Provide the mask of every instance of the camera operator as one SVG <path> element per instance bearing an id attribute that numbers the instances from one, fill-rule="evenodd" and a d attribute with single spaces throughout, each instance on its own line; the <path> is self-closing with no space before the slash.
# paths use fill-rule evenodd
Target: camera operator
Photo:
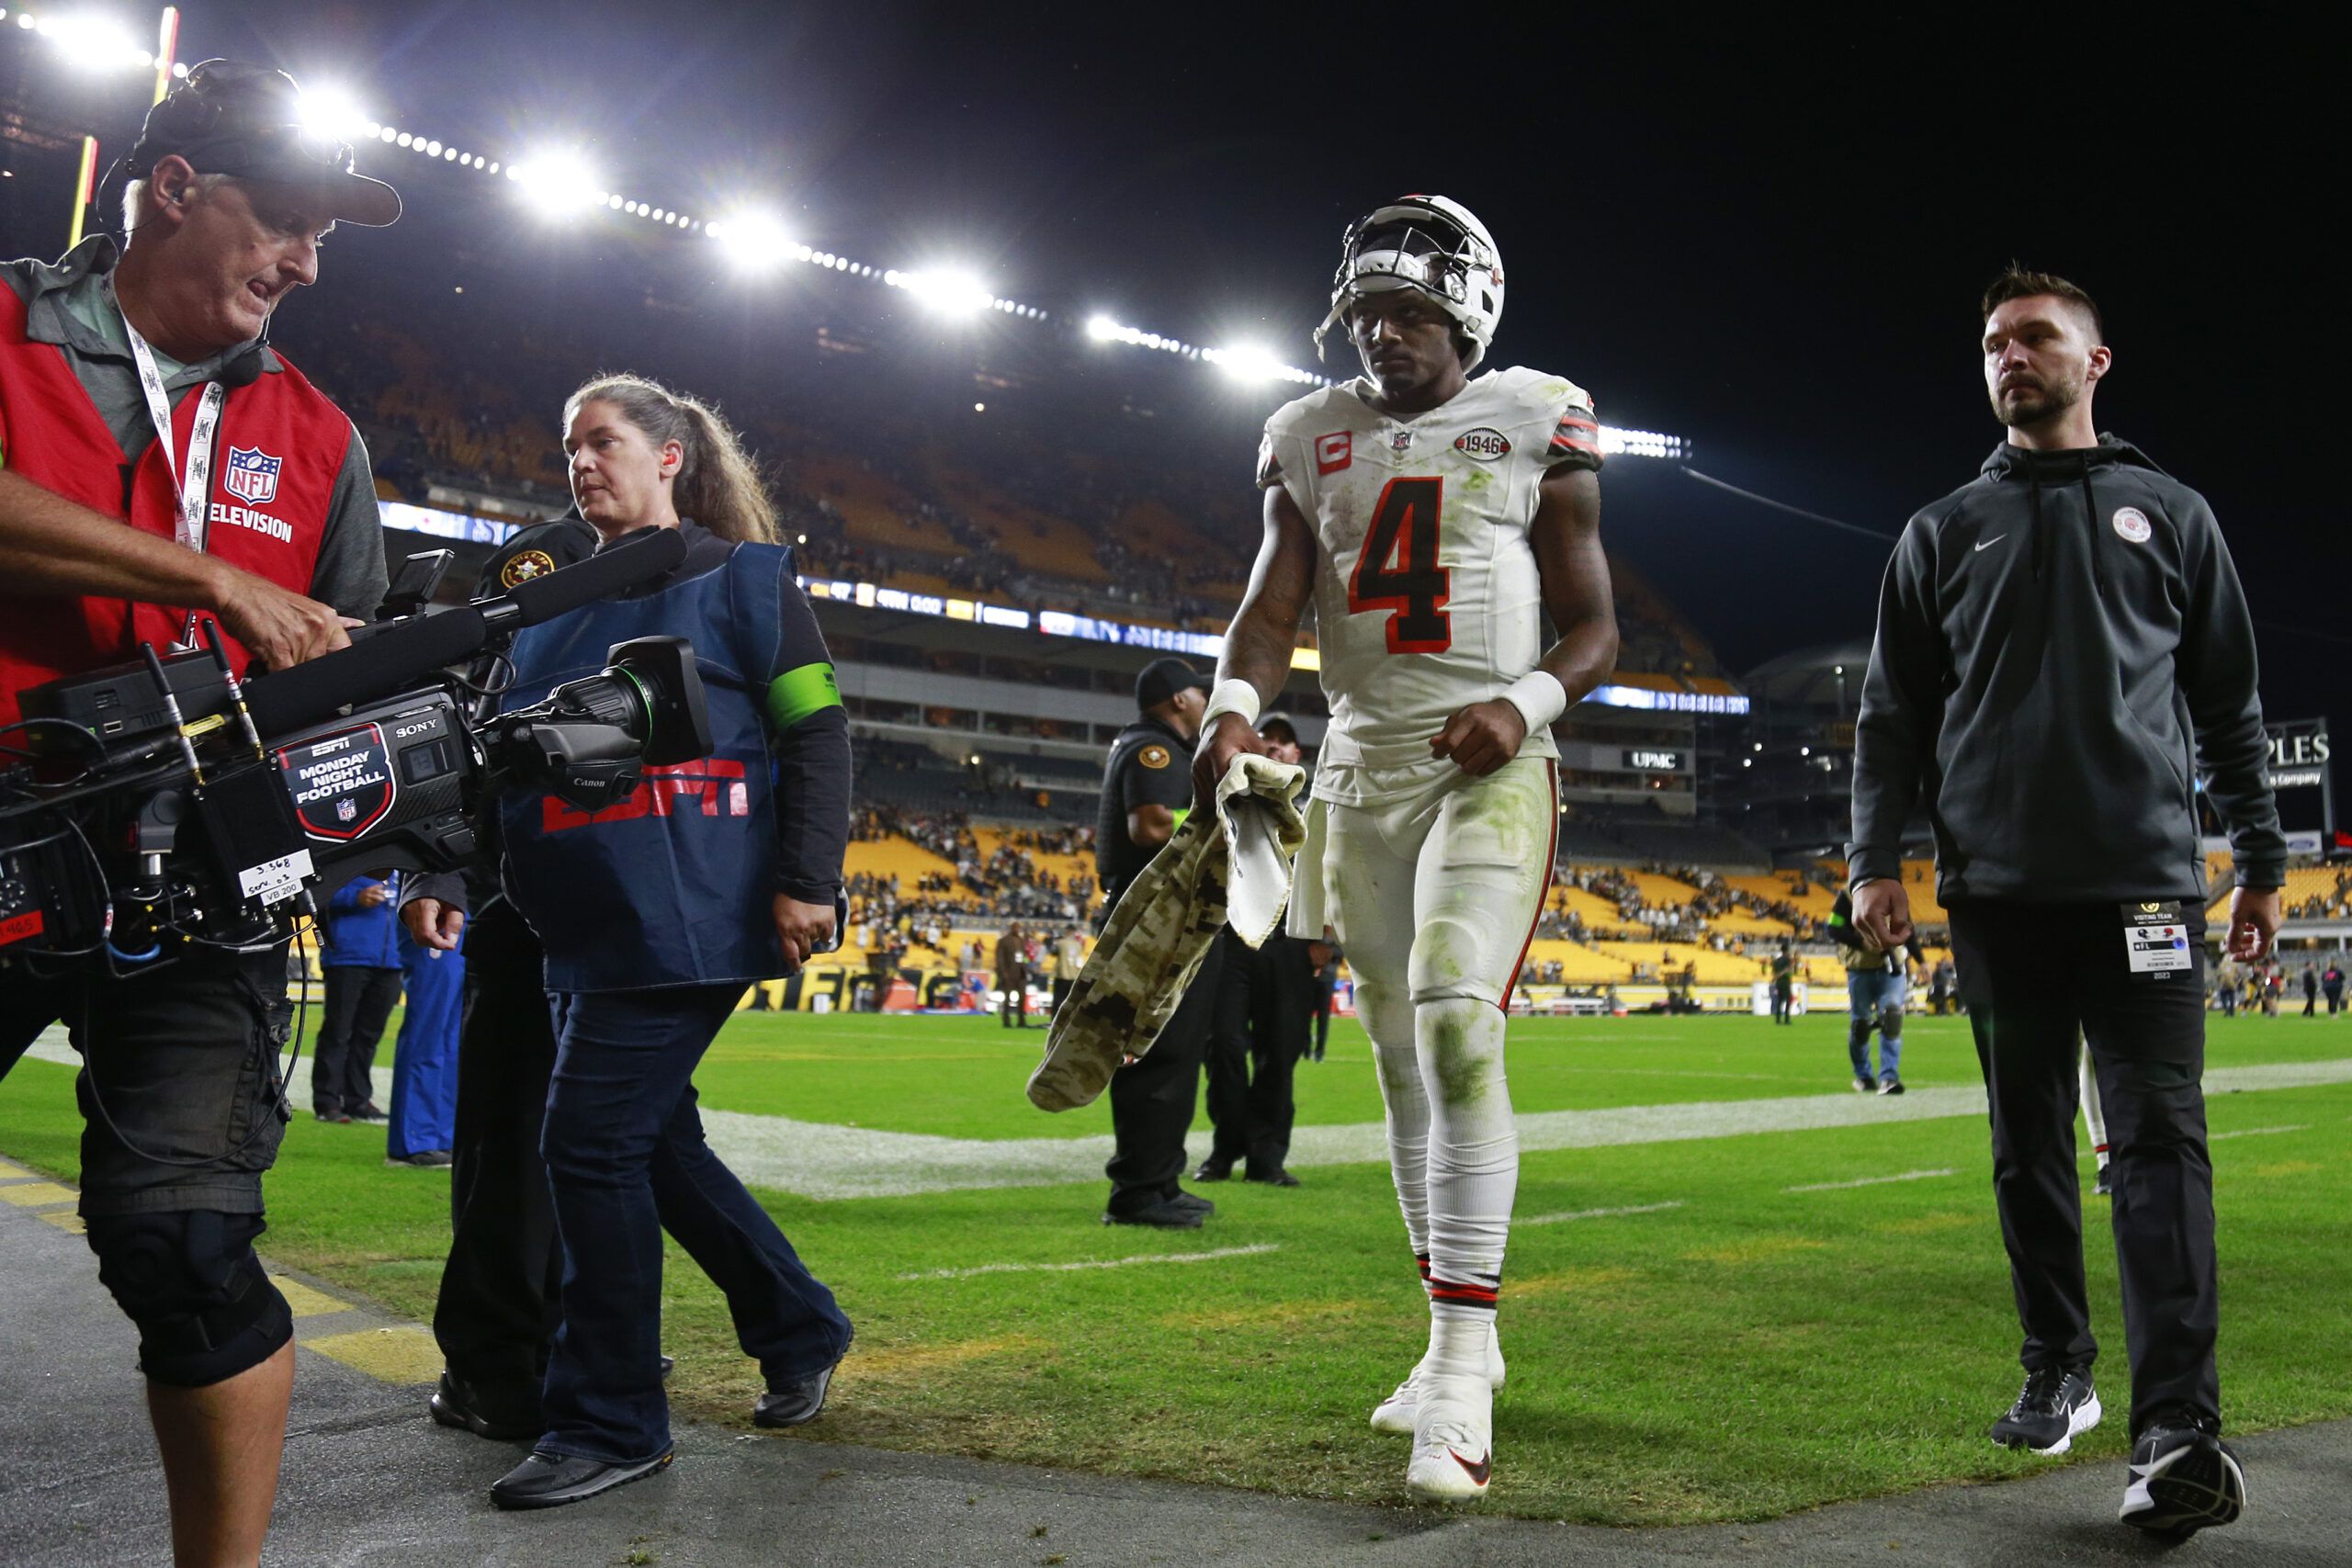
<path id="1" fill-rule="evenodd" d="M 401 209 L 390 187 L 354 174 L 351 149 L 322 144 L 301 130 L 299 89 L 270 69 L 209 61 L 153 110 L 128 163 L 124 248 L 96 235 L 53 265 L 17 260 L 0 271 L 0 727 L 16 723 L 25 688 L 135 657 L 141 644 L 169 645 L 209 611 L 228 633 L 232 661 L 283 667 L 345 644 L 345 619 L 369 613 L 387 588 L 377 505 L 365 447 L 347 417 L 263 342 L 270 315 L 289 291 L 316 280 L 319 239 L 339 220 L 382 227 Z M 117 983 L 0 974 L 0 1071 L 51 1021 L 63 1017 L 83 1056 L 82 1211 L 102 1280 L 134 1323 L 170 1499 L 175 1557 L 183 1563 L 256 1562 L 276 1490 L 294 1363 L 289 1311 L 253 1251 L 264 1227 L 261 1175 L 273 1163 L 286 1115 L 271 1013 L 285 998 L 285 955 L 274 950 L 244 955 L 209 950 Z"/>
<path id="2" fill-rule="evenodd" d="M 609 547 L 649 528 L 678 527 L 688 542 L 686 562 L 662 581 L 526 631 L 514 645 L 516 702 L 602 665 L 609 643 L 642 635 L 684 636 L 693 642 L 707 690 L 714 750 L 699 761 L 651 772 L 629 802 L 590 815 L 550 796 L 514 795 L 501 805 L 503 886 L 544 943 L 558 1043 L 542 1141 L 562 1253 L 561 1319 L 542 1392 L 545 1429 L 531 1456 L 491 1488 L 501 1507 L 547 1507 L 577 1501 L 667 1466 L 673 1450 L 660 1362 L 662 1230 L 666 1228 L 724 1292 L 743 1348 L 760 1361 L 768 1390 L 753 1407 L 755 1425 L 790 1427 L 816 1416 L 852 1331 L 828 1289 L 805 1269 L 780 1230 L 705 1143 L 690 1075 L 751 982 L 791 974 L 836 939 L 848 827 L 848 728 L 820 630 L 774 534 L 773 509 L 732 433 L 707 407 L 640 378 L 618 375 L 583 385 L 567 403 L 565 444 L 577 507 Z M 447 947 L 463 925 L 460 878 L 419 886 L 404 915 L 418 940 Z"/>

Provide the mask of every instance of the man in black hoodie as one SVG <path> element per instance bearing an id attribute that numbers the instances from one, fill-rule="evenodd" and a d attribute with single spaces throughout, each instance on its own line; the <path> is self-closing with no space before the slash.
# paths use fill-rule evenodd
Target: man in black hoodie
<path id="1" fill-rule="evenodd" d="M 1857 734 L 1851 878 L 1855 924 L 1885 949 L 1912 934 L 1899 850 L 1914 806 L 1924 807 L 1937 843 L 1939 887 L 1990 1101 L 1996 1199 L 2023 1330 L 2024 1393 L 1991 1430 L 1996 1443 L 2055 1454 L 2098 1422 L 2074 1147 L 2077 1030 L 2092 1051 L 2113 1145 L 2114 1220 L 2132 1389 L 2131 1470 L 2120 1518 L 2180 1536 L 2238 1517 L 2245 1478 L 2220 1434 L 2214 1224 L 2202 1094 L 2205 881 L 2195 803 L 2197 782 L 2231 829 L 2235 874 L 2226 951 L 2245 963 L 2266 954 L 2278 926 L 2286 847 L 2268 785 L 2251 617 L 2210 506 L 2127 444 L 2094 434 L 2092 393 L 2113 362 L 2095 304 L 2064 279 L 2011 269 L 1984 296 L 1982 350 L 1988 393 L 2008 435 L 1975 479 L 1911 519 L 1886 574 Z"/>

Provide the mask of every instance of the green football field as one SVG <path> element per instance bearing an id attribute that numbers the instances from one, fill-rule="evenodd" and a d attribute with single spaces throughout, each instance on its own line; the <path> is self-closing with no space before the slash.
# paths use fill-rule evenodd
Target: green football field
<path id="1" fill-rule="evenodd" d="M 1983 1432 L 2016 1393 L 2016 1327 L 1992 1200 L 1984 1119 L 1956 1109 L 1979 1080 L 1963 1021 L 1911 1021 L 1904 1101 L 1858 1098 L 1847 1088 L 1842 1017 L 1777 1029 L 1752 1018 L 1513 1021 L 1510 1062 L 1515 1107 L 1550 1130 L 1525 1156 L 1500 1323 L 1511 1374 L 1496 1404 L 1496 1511 L 1627 1525 L 1758 1517 L 1831 1501 L 2047 1465 L 1992 1448 Z M 1345 1154 L 1345 1163 L 1298 1163 L 1301 1188 L 1211 1187 L 1220 1212 L 1197 1234 L 1105 1228 L 1092 1148 L 1065 1142 L 1108 1133 L 1104 1108 L 1048 1118 L 1021 1093 L 1043 1035 L 1005 1032 L 990 1019 L 738 1014 L 696 1079 L 721 1149 L 741 1144 L 762 1197 L 856 1323 L 859 1339 L 813 1437 L 1348 1499 L 1402 1502 L 1407 1440 L 1372 1434 L 1364 1417 L 1420 1352 L 1427 1316 L 1371 1124 L 1380 1115 L 1366 1041 L 1352 1021 L 1335 1021 L 1328 1060 L 1299 1066 L 1300 1145 Z M 2213 1020 L 2209 1066 L 2222 1266 L 2224 1404 L 2236 1431 L 2352 1415 L 2352 1023 L 2290 1018 Z M 270 1255 L 418 1318 L 430 1315 L 447 1226 L 447 1174 L 385 1167 L 381 1128 L 322 1125 L 302 1116 L 270 1181 Z M 680 1360 L 672 1393 L 684 1416 L 742 1425 L 759 1385 L 712 1287 L 672 1247 L 663 1343 Z M 0 1088 L 0 1152 L 71 1180 L 78 1161 L 69 1067 L 27 1059 Z M 2105 1422 L 2065 1462 L 2121 1457 L 2129 1392 L 2103 1201 L 2085 1199 Z M 850 1179 L 884 1179 L 893 1196 L 818 1197 Z M 1756 1133 L 1739 1126 L 1817 1117 L 1827 1124 Z"/>

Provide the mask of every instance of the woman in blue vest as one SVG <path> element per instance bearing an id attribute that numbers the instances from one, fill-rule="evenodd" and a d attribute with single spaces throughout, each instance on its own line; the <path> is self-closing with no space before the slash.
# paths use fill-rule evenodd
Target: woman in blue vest
<path id="1" fill-rule="evenodd" d="M 542 940 L 559 1047 L 541 1142 L 563 1250 L 562 1318 L 542 1392 L 546 1430 L 530 1457 L 491 1488 L 502 1507 L 545 1507 L 572 1502 L 666 1466 L 673 1454 L 660 1353 L 662 1235 L 666 1227 L 726 1295 L 742 1348 L 760 1361 L 768 1390 L 753 1409 L 758 1425 L 790 1426 L 815 1416 L 852 1331 L 831 1294 L 705 1141 L 690 1075 L 751 982 L 789 975 L 834 941 L 848 829 L 849 736 L 828 654 L 753 468 L 716 412 L 649 379 L 619 375 L 586 384 L 566 404 L 564 442 L 577 508 L 609 547 L 648 528 L 677 527 L 688 541 L 686 562 L 664 580 L 528 629 L 515 640 L 510 706 L 535 702 L 555 684 L 601 670 L 611 644 L 646 635 L 690 639 L 706 689 L 715 749 L 697 761 L 651 769 L 631 800 L 590 816 L 551 796 L 514 795 L 501 804 L 505 888 Z M 454 939 L 463 894 L 450 878 L 409 906 L 410 925 L 438 943 Z"/>

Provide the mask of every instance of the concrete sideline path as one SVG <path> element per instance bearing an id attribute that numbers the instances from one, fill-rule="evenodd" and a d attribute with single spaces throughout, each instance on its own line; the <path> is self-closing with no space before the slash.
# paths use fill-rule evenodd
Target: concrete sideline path
<path id="1" fill-rule="evenodd" d="M 2352 1421 L 2328 1423 L 2235 1439 L 2248 1468 L 2254 1503 L 2240 1524 L 2173 1550 L 2113 1523 L 2122 1472 L 2114 1463 L 2068 1466 L 1996 1486 L 1957 1486 L 1830 1507 L 1759 1524 L 1630 1530 L 1327 1503 L 684 1427 L 673 1470 L 586 1504 L 544 1513 L 505 1516 L 490 1507 L 484 1488 L 525 1450 L 434 1427 L 423 1401 L 439 1361 L 423 1327 L 392 1319 L 338 1288 L 279 1273 L 298 1313 L 299 1366 L 279 1504 L 266 1562 L 297 1568 L 638 1563 L 702 1568 L 786 1562 L 820 1568 L 1118 1568 L 1229 1564 L 1258 1568 L 1711 1568 L 1714 1565 L 1995 1564 L 2191 1564 L 2205 1568 L 2346 1568 L 2352 1562 Z M 133 1332 L 103 1292 L 72 1211 L 73 1190 L 0 1160 L 0 1316 L 14 1353 L 0 1359 L 0 1401 L 14 1461 L 0 1472 L 0 1561 L 25 1568 L 129 1568 L 168 1561 L 161 1475 L 143 1418 Z"/>

